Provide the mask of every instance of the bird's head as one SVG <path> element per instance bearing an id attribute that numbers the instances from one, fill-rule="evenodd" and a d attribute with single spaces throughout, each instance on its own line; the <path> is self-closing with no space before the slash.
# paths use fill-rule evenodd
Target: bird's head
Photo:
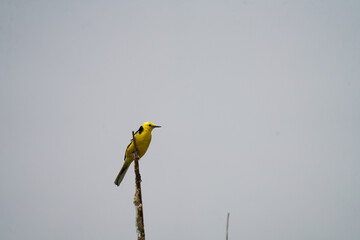
<path id="1" fill-rule="evenodd" d="M 158 126 L 151 122 L 146 122 L 142 124 L 143 129 L 146 130 L 150 131 L 151 132 L 154 128 L 158 128 L 162 126 Z"/>

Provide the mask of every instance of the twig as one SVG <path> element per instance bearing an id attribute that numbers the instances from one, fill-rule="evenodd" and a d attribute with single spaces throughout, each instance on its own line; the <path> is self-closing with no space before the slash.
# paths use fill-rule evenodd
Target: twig
<path id="1" fill-rule="evenodd" d="M 138 240 L 145 240 L 144 222 L 143 213 L 142 195 L 141 190 L 141 177 L 139 169 L 139 165 L 138 160 L 141 158 L 139 158 L 136 146 L 134 131 L 132 131 L 134 148 L 134 168 L 135 172 L 136 190 L 134 197 L 134 203 L 136 210 L 136 222 L 137 228 Z"/>
<path id="2" fill-rule="evenodd" d="M 230 214 L 228 211 L 227 216 L 226 230 L 226 240 L 228 240 L 228 234 L 229 222 L 229 218 Z"/>

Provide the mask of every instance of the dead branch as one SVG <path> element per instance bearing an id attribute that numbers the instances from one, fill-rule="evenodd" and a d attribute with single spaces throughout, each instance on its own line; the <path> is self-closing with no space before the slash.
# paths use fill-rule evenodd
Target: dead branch
<path id="1" fill-rule="evenodd" d="M 138 240 L 145 240 L 144 222 L 143 213 L 142 195 L 141 190 L 141 177 L 139 169 L 139 165 L 138 160 L 141 158 L 139 158 L 136 146 L 134 131 L 132 131 L 134 148 L 134 167 L 135 173 L 136 191 L 134 197 L 134 203 L 136 210 L 136 224 L 137 228 Z"/>

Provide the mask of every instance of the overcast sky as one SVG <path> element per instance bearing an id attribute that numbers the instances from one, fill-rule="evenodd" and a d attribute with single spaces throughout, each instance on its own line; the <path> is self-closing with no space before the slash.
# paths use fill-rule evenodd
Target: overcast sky
<path id="1" fill-rule="evenodd" d="M 124 1 L 120 0 L 106 1 L 2 1 L 0 7 L 0 239 L 56 239 L 136 239 L 134 206 L 132 202 L 135 189 L 133 166 L 119 188 L 113 182 L 123 162 L 124 151 L 131 138 L 131 133 L 147 120 L 164 127 L 154 130 L 150 148 L 140 162 L 143 192 L 145 228 L 147 239 L 225 239 L 226 213 L 230 212 L 229 239 L 266 240 L 317 240 L 360 239 L 360 2 L 343 0 L 323 1 L 250 0 L 236 1 Z"/>

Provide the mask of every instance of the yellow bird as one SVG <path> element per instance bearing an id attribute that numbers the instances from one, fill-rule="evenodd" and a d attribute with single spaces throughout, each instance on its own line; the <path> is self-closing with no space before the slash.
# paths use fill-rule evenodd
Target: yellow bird
<path id="1" fill-rule="evenodd" d="M 145 154 L 150 144 L 152 136 L 151 133 L 154 128 L 158 128 L 162 126 L 157 126 L 150 122 L 144 122 L 140 127 L 138 131 L 136 131 L 135 136 L 136 147 L 140 158 Z M 134 151 L 134 145 L 132 140 L 131 142 L 127 147 L 126 151 L 125 152 L 124 163 L 118 175 L 114 181 L 115 185 L 119 186 L 123 179 L 130 165 L 133 161 L 134 159 L 133 155 Z"/>

